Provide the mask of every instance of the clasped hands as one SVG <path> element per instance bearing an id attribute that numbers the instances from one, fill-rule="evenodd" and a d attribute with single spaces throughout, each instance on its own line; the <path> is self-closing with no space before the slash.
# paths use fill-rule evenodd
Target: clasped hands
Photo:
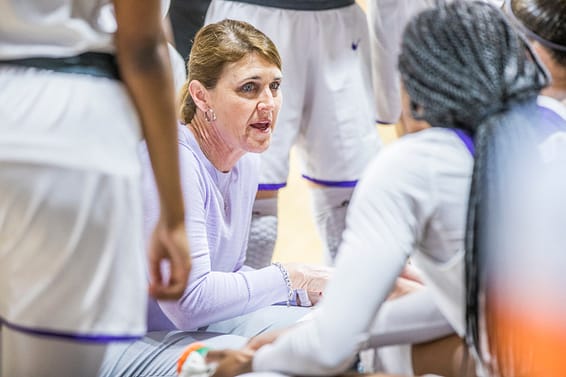
<path id="1" fill-rule="evenodd" d="M 331 276 L 333 269 L 332 267 L 320 266 L 314 266 L 297 263 L 286 263 L 284 266 L 288 272 L 292 287 L 295 292 L 304 292 L 306 295 L 297 294 L 297 304 L 300 306 L 310 306 L 315 305 L 322 299 L 324 289 Z"/>
<path id="2" fill-rule="evenodd" d="M 207 353 L 207 362 L 217 362 L 218 366 L 213 376 L 214 377 L 231 377 L 246 373 L 252 372 L 252 362 L 255 351 L 265 345 L 273 342 L 282 334 L 293 328 L 291 327 L 261 334 L 250 339 L 243 349 L 233 350 L 228 349 L 224 350 L 212 350 Z"/>
<path id="3" fill-rule="evenodd" d="M 210 350 L 207 356 L 207 362 L 217 362 L 218 366 L 213 377 L 231 377 L 246 373 L 252 372 L 252 363 L 255 352 L 264 345 L 272 343 L 282 334 L 294 328 L 290 327 L 261 334 L 250 339 L 246 345 L 242 349 L 236 350 Z M 319 302 L 323 295 L 323 291 L 330 276 L 333 269 L 329 267 L 315 266 L 311 266 L 291 263 L 284 265 L 287 269 L 292 283 L 293 289 L 302 289 L 306 290 L 309 298 L 313 305 Z M 388 299 L 392 300 L 419 289 L 423 286 L 419 271 L 408 263 L 397 279 Z"/>

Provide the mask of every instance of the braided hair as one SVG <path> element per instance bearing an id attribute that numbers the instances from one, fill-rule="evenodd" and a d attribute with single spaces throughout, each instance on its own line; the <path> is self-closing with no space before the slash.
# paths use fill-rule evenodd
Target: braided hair
<path id="1" fill-rule="evenodd" d="M 412 102 L 413 115 L 416 119 L 428 121 L 432 126 L 459 127 L 474 134 L 486 116 L 506 108 L 507 104 L 533 98 L 548 84 L 548 75 L 541 68 L 521 37 L 510 26 L 502 12 L 487 3 L 458 1 L 448 5 L 443 5 L 423 12 L 407 26 L 402 42 L 402 51 L 399 57 L 399 68 L 403 82 Z"/>
<path id="2" fill-rule="evenodd" d="M 487 274 L 486 256 L 489 250 L 490 224 L 494 224 L 493 204 L 505 195 L 506 186 L 501 172 L 509 167 L 501 162 L 522 144 L 517 141 L 532 138 L 532 128 L 537 122 L 536 98 L 542 88 L 549 84 L 549 76 L 530 49 L 527 42 L 510 25 L 502 11 L 487 3 L 476 1 L 458 1 L 448 4 L 441 4 L 420 14 L 409 23 L 404 33 L 399 63 L 402 82 L 410 98 L 412 115 L 416 119 L 426 121 L 434 127 L 457 128 L 465 130 L 473 136 L 475 147 L 474 165 L 468 209 L 468 216 L 465 235 L 466 264 L 466 339 L 479 362 L 485 350 L 480 349 L 479 313 L 481 293 Z"/>

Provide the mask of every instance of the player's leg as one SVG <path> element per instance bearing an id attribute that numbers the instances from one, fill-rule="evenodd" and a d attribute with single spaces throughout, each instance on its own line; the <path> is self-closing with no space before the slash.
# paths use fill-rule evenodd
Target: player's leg
<path id="1" fill-rule="evenodd" d="M 304 163 L 303 176 L 316 186 L 312 191 L 314 217 L 325 248 L 325 253 L 327 261 L 333 261 L 337 253 L 344 228 L 348 204 L 354 188 L 369 161 L 378 153 L 380 143 L 375 125 L 375 113 L 371 77 L 368 32 L 365 14 L 356 4 L 350 6 L 322 12 L 311 22 L 313 39 L 310 46 L 315 51 L 311 66 L 307 102 L 304 107 L 309 109 L 304 116 L 304 126 L 301 130 L 298 142 L 301 158 Z"/>
<path id="2" fill-rule="evenodd" d="M 270 265 L 277 238 L 278 230 L 278 190 L 259 190 L 253 207 L 247 251 L 245 264 L 255 268 L 260 268 Z"/>

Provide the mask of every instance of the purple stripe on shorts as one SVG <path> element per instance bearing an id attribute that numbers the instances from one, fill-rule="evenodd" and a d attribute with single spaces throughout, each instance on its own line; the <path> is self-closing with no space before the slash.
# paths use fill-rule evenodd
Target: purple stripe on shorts
<path id="1" fill-rule="evenodd" d="M 130 335 L 118 335 L 96 334 L 82 334 L 66 332 L 60 332 L 36 328 L 31 328 L 10 323 L 0 318 L 0 325 L 5 326 L 15 331 L 24 333 L 35 336 L 58 338 L 80 342 L 100 343 L 119 342 L 129 342 L 141 339 L 143 335 L 136 336 Z"/>
<path id="2" fill-rule="evenodd" d="M 258 190 L 264 190 L 269 191 L 278 190 L 286 186 L 286 182 L 282 183 L 274 184 L 258 184 Z"/>
<path id="3" fill-rule="evenodd" d="M 316 179 L 303 174 L 302 177 L 314 183 L 325 186 L 332 187 L 352 188 L 356 186 L 358 180 L 350 181 L 329 181 Z"/>

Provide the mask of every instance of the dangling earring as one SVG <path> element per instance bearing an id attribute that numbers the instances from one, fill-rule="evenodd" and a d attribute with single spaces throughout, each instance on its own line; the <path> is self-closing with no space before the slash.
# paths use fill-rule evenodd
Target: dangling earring
<path id="1" fill-rule="evenodd" d="M 217 118 L 217 117 L 213 109 L 211 108 L 208 109 L 208 110 L 204 112 L 204 116 L 206 121 L 210 123 L 211 122 L 216 120 Z"/>

